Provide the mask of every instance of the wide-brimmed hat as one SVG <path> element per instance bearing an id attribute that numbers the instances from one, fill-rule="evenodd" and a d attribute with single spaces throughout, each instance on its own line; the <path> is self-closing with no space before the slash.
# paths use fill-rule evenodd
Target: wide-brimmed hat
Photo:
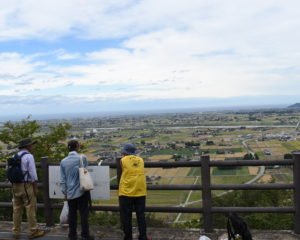
<path id="1" fill-rule="evenodd" d="M 121 153 L 122 153 L 126 154 L 131 155 L 135 154 L 136 148 L 134 144 L 128 143 L 127 144 L 123 144 L 125 145 L 121 148 Z"/>
<path id="2" fill-rule="evenodd" d="M 35 140 L 33 142 L 31 138 L 25 138 L 23 139 L 22 139 L 19 141 L 18 148 L 23 148 L 27 146 L 30 146 L 38 142 Z"/>

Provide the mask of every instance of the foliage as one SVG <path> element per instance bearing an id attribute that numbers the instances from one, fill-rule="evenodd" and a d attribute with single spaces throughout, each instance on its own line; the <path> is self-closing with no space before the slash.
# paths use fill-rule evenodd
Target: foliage
<path id="1" fill-rule="evenodd" d="M 91 225 L 107 226 L 108 227 L 120 225 L 120 218 L 119 213 L 111 212 L 93 212 L 90 214 L 89 221 Z"/>
<path id="2" fill-rule="evenodd" d="M 203 228 L 203 223 L 202 219 L 194 219 L 181 223 L 176 223 L 175 222 L 174 227 L 179 228 Z"/>
<path id="3" fill-rule="evenodd" d="M 200 146 L 200 142 L 197 142 L 191 141 L 189 142 L 185 142 L 185 146 L 187 147 Z"/>
<path id="4" fill-rule="evenodd" d="M 7 188 L 0 188 L 0 202 L 11 202 L 12 197 L 11 194 L 11 190 Z M 12 208 L 0 208 L 0 221 L 5 221 L 9 220 L 7 219 L 8 216 L 12 216 Z M 6 179 L 6 174 L 5 169 L 1 168 L 0 169 L 0 182 L 4 182 Z M 8 219 L 10 220 L 12 219 Z"/>
<path id="5" fill-rule="evenodd" d="M 93 212 L 90 216 L 89 221 L 91 225 L 107 226 L 108 227 L 116 226 L 120 226 L 120 216 L 118 212 Z M 168 226 L 168 225 L 163 219 L 157 218 L 156 218 L 154 213 L 146 213 L 145 216 L 147 224 L 147 226 L 152 227 L 161 227 Z M 133 225 L 137 227 L 137 223 L 135 218 L 133 218 Z"/>
<path id="6" fill-rule="evenodd" d="M 288 190 L 242 190 L 238 191 L 234 191 L 220 197 L 213 197 L 213 206 L 228 206 L 235 207 L 233 206 L 248 207 L 253 207 L 257 206 L 261 207 L 278 206 L 276 207 L 291 206 L 293 197 L 292 191 Z M 261 229 L 291 229 L 293 224 L 293 217 L 289 214 L 268 214 L 255 213 L 251 214 L 241 214 L 245 219 L 250 228 Z M 215 228 L 221 228 L 226 226 L 226 220 L 224 216 L 220 215 L 216 215 L 214 218 Z"/>
<path id="7" fill-rule="evenodd" d="M 287 154 L 284 154 L 284 159 L 293 159 L 293 154 L 289 153 L 285 153 Z"/>
<path id="8" fill-rule="evenodd" d="M 211 140 L 207 140 L 206 143 L 206 145 L 211 146 L 209 145 L 214 145 L 214 142 Z"/>
<path id="9" fill-rule="evenodd" d="M 146 213 L 145 216 L 147 224 L 147 226 L 152 227 L 164 227 L 168 226 L 168 224 L 164 219 L 158 218 L 155 216 L 155 213 Z"/>
<path id="10" fill-rule="evenodd" d="M 216 207 L 272 207 L 277 206 L 275 207 L 293 206 L 293 192 L 290 190 L 238 190 L 240 191 L 227 192 L 227 194 L 218 197 L 216 196 L 213 197 L 213 206 Z M 250 229 L 286 230 L 290 230 L 293 229 L 293 214 L 283 213 L 239 213 L 238 215 L 244 219 Z M 213 220 L 214 228 L 222 229 L 226 228 L 227 219 L 226 214 L 215 213 L 217 214 L 213 214 Z M 195 219 L 182 223 L 176 224 L 176 227 L 187 228 L 203 228 L 203 219 L 201 215 L 199 219 Z"/>
<path id="11" fill-rule="evenodd" d="M 178 161 L 183 157 L 179 154 L 175 154 L 170 158 L 173 159 L 176 161 Z"/>
<path id="12" fill-rule="evenodd" d="M 41 157 L 48 156 L 50 161 L 59 161 L 66 155 L 68 151 L 66 145 L 59 142 L 65 140 L 71 127 L 71 125 L 67 123 L 60 123 L 55 126 L 49 126 L 48 131 L 42 131 L 42 127 L 38 123 L 36 120 L 30 120 L 30 116 L 25 119 L 19 122 L 13 122 L 9 121 L 4 123 L 3 127 L 0 131 L 0 141 L 6 144 L 11 148 L 15 147 L 15 153 L 17 150 L 16 148 L 19 141 L 23 138 L 31 137 L 33 140 L 37 140 L 37 144 L 33 147 L 33 154 L 35 158 L 37 162 Z"/>
<path id="13" fill-rule="evenodd" d="M 257 153 L 256 152 L 253 157 L 253 154 L 249 153 L 248 153 L 244 155 L 243 160 L 259 160 L 259 157 Z"/>

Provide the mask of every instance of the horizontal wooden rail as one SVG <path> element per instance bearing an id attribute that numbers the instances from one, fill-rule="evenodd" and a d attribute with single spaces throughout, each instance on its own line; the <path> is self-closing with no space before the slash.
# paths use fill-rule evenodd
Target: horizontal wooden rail
<path id="1" fill-rule="evenodd" d="M 273 190 L 293 189 L 295 188 L 294 184 L 277 184 L 273 183 L 275 184 L 214 184 L 210 185 L 210 189 L 213 190 Z M 147 187 L 148 190 L 203 190 L 203 186 L 200 184 L 172 184 L 174 185 L 162 184 L 157 185 L 155 184 L 148 184 Z M 0 188 L 11 188 L 11 183 L 0 183 Z M 117 190 L 118 188 L 119 187 L 115 184 L 111 184 L 113 185 L 110 185 L 110 190 Z M 38 183 L 38 188 L 43 188 L 43 184 L 42 183 Z"/>
<path id="2" fill-rule="evenodd" d="M 237 160 L 215 161 L 211 161 L 209 162 L 209 166 L 213 167 L 232 166 L 262 166 L 283 165 L 293 165 L 294 161 L 290 159 L 291 160 Z M 145 167 L 148 168 L 167 168 L 188 167 L 201 167 L 202 165 L 201 160 L 197 161 L 191 161 L 179 162 L 181 161 L 175 162 L 145 162 Z M 111 168 L 116 168 L 116 163 L 106 162 L 101 164 L 103 165 L 101 166 L 108 166 Z M 49 162 L 48 166 L 59 166 L 60 162 Z M 4 168 L 6 167 L 6 163 L 0 162 L 0 167 Z M 92 166 L 96 166 L 99 164 L 95 162 L 92 162 L 88 164 Z M 41 163 L 37 162 L 36 164 L 38 168 L 39 167 L 41 166 Z"/>
<path id="3" fill-rule="evenodd" d="M 210 210 L 214 213 L 227 213 L 231 212 L 248 213 L 295 213 L 295 208 L 293 207 L 212 207 L 212 210 Z"/>
<path id="4" fill-rule="evenodd" d="M 295 213 L 295 207 L 269 207 L 212 207 L 211 210 L 212 213 L 227 213 L 231 212 L 248 213 Z M 146 209 L 147 212 L 160 212 L 177 213 L 181 212 L 182 213 L 203 213 L 203 208 L 189 207 L 190 208 L 182 207 L 177 207 L 155 206 L 147 206 Z M 92 210 L 99 211 L 109 211 L 118 212 L 120 207 L 117 206 L 93 205 Z M 0 202 L 0 208 L 11 208 L 13 203 L 4 202 Z M 62 209 L 63 204 L 52 204 L 52 209 Z M 44 204 L 38 202 L 37 207 L 40 208 L 44 208 Z"/>

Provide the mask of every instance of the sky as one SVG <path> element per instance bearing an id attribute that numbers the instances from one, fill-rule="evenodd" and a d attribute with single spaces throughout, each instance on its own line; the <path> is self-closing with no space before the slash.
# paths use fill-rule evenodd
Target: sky
<path id="1" fill-rule="evenodd" d="M 127 0 L 0 0 L 0 116 L 75 113 L 122 111 L 186 108 L 203 108 L 228 106 L 251 105 L 293 104 L 300 101 L 300 0 L 294 0 Z"/>

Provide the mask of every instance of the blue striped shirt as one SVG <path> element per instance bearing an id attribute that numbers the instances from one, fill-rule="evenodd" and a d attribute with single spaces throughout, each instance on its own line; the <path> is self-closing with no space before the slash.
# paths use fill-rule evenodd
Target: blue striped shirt
<path id="1" fill-rule="evenodd" d="M 75 151 L 71 151 L 73 152 L 69 152 L 69 155 L 61 161 L 60 165 L 61 183 L 61 188 L 64 195 L 67 195 L 67 199 L 74 199 L 79 197 L 83 195 L 84 193 L 85 192 L 80 190 L 79 174 L 80 160 L 80 155 Z M 88 163 L 86 158 L 83 154 L 83 161 L 84 167 L 87 167 Z"/>

